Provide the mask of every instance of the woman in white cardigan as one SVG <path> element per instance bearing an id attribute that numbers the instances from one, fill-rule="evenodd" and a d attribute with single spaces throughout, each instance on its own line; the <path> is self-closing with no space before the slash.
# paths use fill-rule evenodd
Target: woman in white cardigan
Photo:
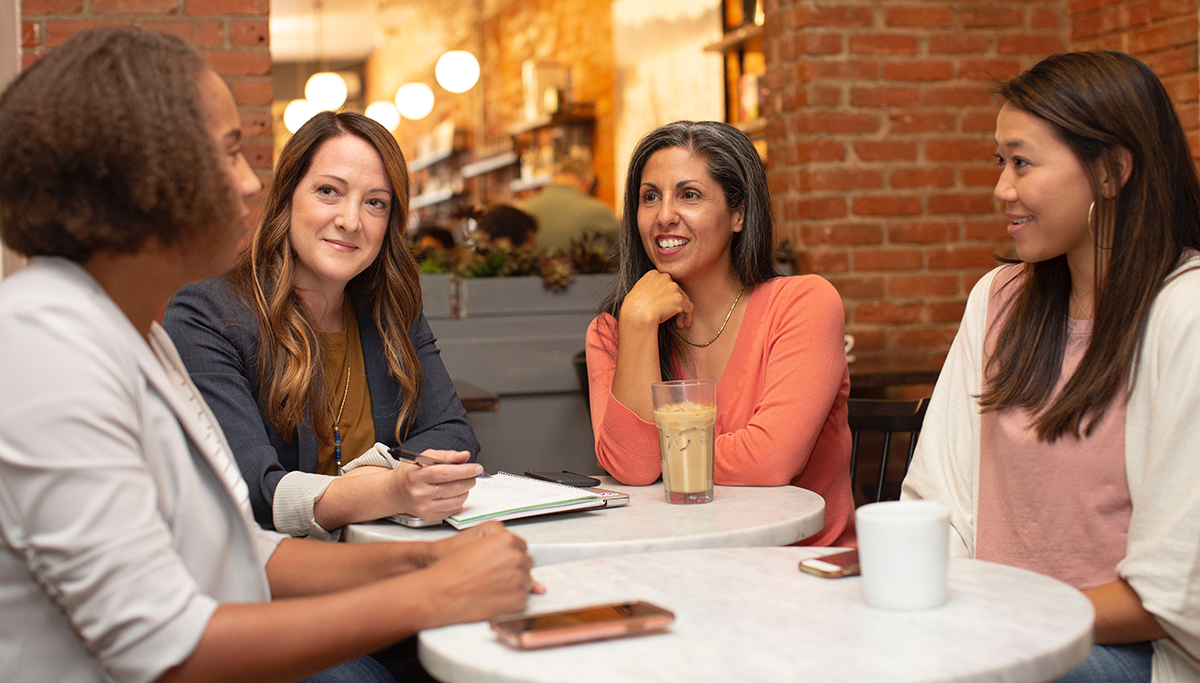
<path id="1" fill-rule="evenodd" d="M 996 155 L 1001 172 L 994 194 L 1005 210 L 1018 259 L 986 275 L 975 287 L 937 385 L 902 496 L 940 500 L 950 508 L 953 553 L 1019 566 L 1060 578 L 1084 591 L 1096 610 L 1095 647 L 1090 658 L 1064 681 L 1171 681 L 1200 679 L 1200 384 L 1200 187 L 1188 142 L 1167 92 L 1149 67 L 1116 51 L 1054 55 L 999 88 L 1006 101 L 997 116 Z"/>
<path id="2" fill-rule="evenodd" d="M 32 258 L 26 269 L 0 284 L 0 558 L 0 681 L 284 681 L 317 674 L 323 682 L 345 674 L 360 682 L 392 680 L 387 670 L 365 655 L 429 627 L 484 618 L 521 609 L 532 584 L 524 542 L 498 526 L 435 543 L 344 545 L 288 538 L 258 528 L 251 515 L 248 494 L 220 427 L 188 376 L 168 337 L 154 320 L 176 288 L 232 266 L 248 215 L 246 200 L 262 187 L 241 151 L 239 114 L 229 89 L 192 48 L 175 38 L 125 26 L 80 32 L 27 69 L 0 97 L 0 236 L 9 247 Z"/>

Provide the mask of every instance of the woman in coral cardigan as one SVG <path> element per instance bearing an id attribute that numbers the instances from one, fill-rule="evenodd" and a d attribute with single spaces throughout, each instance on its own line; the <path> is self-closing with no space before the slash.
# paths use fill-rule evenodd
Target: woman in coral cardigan
<path id="1" fill-rule="evenodd" d="M 826 501 L 826 527 L 808 542 L 819 546 L 853 542 L 853 502 L 849 478 L 850 434 L 847 423 L 848 372 L 844 352 L 844 311 L 838 292 L 819 276 L 777 277 L 773 265 L 773 222 L 764 166 L 750 140 L 734 127 L 722 123 L 681 121 L 660 127 L 645 136 L 634 151 L 627 176 L 621 236 L 621 262 L 617 288 L 587 332 L 587 359 L 596 450 L 600 463 L 621 482 L 638 485 L 652 484 L 662 473 L 650 385 L 677 378 L 718 380 L 714 480 L 717 485 L 776 486 L 791 484 L 818 492 Z"/>

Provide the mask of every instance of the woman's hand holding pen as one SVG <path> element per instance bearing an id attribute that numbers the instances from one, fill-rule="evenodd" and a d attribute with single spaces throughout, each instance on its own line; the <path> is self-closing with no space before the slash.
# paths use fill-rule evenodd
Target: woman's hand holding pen
<path id="1" fill-rule="evenodd" d="M 475 463 L 468 463 L 469 453 L 461 451 L 426 450 L 422 455 L 445 464 L 426 465 L 403 462 L 391 473 L 395 495 L 400 507 L 400 512 L 416 516 L 429 521 L 440 521 L 462 509 L 470 489 L 474 486 L 476 477 L 483 473 L 483 467 Z"/>

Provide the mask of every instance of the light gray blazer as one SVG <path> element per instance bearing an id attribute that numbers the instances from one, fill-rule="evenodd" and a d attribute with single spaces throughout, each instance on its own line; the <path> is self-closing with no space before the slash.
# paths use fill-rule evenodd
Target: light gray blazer
<path id="1" fill-rule="evenodd" d="M 265 564 L 282 537 L 262 530 L 253 522 L 247 491 L 217 423 L 191 383 L 167 335 L 154 324 L 148 344 L 94 279 L 77 264 L 58 258 L 34 258 L 26 269 L 0 284 L 0 537 L 0 681 L 151 681 L 191 654 L 219 603 L 270 600 Z"/>

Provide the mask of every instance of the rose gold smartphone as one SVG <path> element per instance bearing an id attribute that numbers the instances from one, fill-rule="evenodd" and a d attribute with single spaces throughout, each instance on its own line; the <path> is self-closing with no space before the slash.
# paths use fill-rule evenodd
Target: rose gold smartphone
<path id="1" fill-rule="evenodd" d="M 819 557 L 802 560 L 799 564 L 800 571 L 826 578 L 835 578 L 859 575 L 859 561 L 857 548 Z"/>
<path id="2" fill-rule="evenodd" d="M 502 643 L 517 649 L 531 649 L 642 634 L 663 629 L 675 619 L 672 612 L 647 602 L 638 602 L 608 604 L 542 614 L 495 618 L 490 624 Z"/>

